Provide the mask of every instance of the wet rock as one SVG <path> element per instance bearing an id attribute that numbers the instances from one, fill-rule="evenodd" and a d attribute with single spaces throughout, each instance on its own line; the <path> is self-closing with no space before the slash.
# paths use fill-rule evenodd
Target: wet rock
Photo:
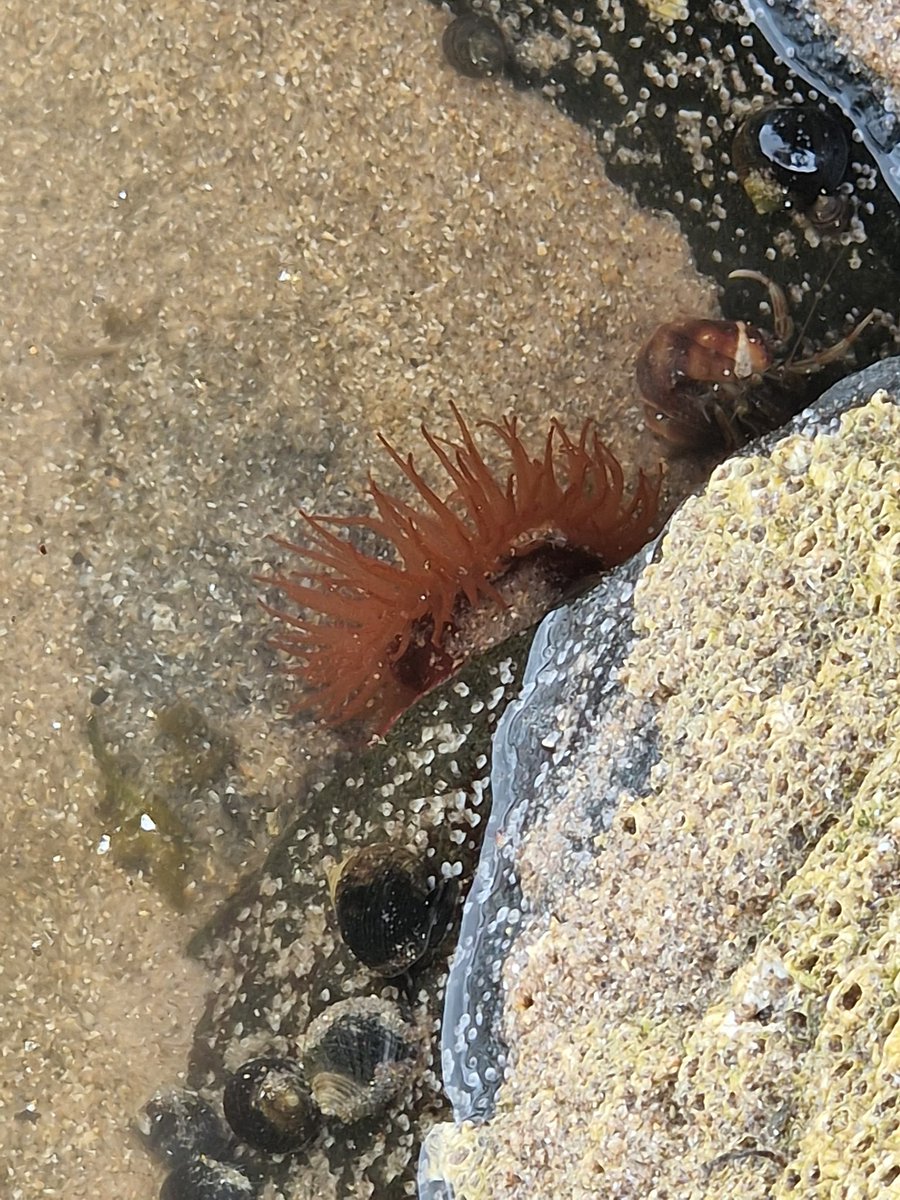
<path id="1" fill-rule="evenodd" d="M 383 979 L 357 960 L 341 935 L 328 888 L 329 871 L 378 837 L 410 850 L 447 889 L 464 894 L 471 880 L 490 804 L 490 739 L 506 703 L 517 690 L 530 635 L 520 635 L 475 662 L 400 718 L 387 739 L 372 745 L 321 789 L 298 798 L 295 816 L 264 862 L 194 941 L 193 948 L 215 972 L 216 989 L 198 1024 L 188 1073 L 189 1101 L 176 1094 L 164 1104 L 162 1130 L 177 1126 L 178 1173 L 171 1187 L 207 1174 L 206 1112 L 225 1113 L 240 1141 L 232 1164 L 260 1187 L 293 1200 L 376 1195 L 382 1200 L 399 1200 L 412 1194 L 419 1143 L 427 1128 L 445 1110 L 431 1046 L 439 1021 L 447 963 L 436 946 L 426 965 L 416 961 L 400 983 Z M 296 1059 L 324 1112 L 315 1131 L 283 1141 L 279 1135 L 299 1105 L 302 1085 L 293 1086 L 282 1066 Z M 278 1066 L 273 1086 L 259 1075 L 260 1063 Z M 410 1023 L 386 1020 L 401 999 Z"/>
<path id="2" fill-rule="evenodd" d="M 579 603 L 546 619 L 529 658 L 522 700 L 510 708 L 494 741 L 495 804 L 448 988 L 443 1059 L 459 1126 L 438 1126 L 425 1142 L 422 1194 L 444 1187 L 458 1197 L 568 1194 L 762 1196 L 885 1188 L 897 1175 L 891 1148 L 898 1001 L 893 984 L 900 926 L 893 881 L 900 863 L 900 730 L 896 665 L 900 642 L 900 360 L 892 359 L 841 383 L 783 433 L 722 464 L 704 493 L 683 505 L 657 543 Z"/>

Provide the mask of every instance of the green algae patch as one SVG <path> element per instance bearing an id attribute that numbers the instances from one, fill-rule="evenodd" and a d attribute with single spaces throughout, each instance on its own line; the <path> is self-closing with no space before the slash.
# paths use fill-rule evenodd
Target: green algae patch
<path id="1" fill-rule="evenodd" d="M 198 868 L 191 831 L 178 814 L 180 808 L 198 788 L 210 787 L 222 779 L 235 758 L 232 739 L 211 729 L 200 711 L 182 700 L 157 713 L 157 740 L 162 750 L 156 762 L 142 766 L 122 748 L 112 749 L 99 717 L 93 714 L 87 721 L 88 740 L 103 781 L 103 794 L 96 811 L 110 856 L 124 872 L 145 874 L 176 909 L 186 908 Z"/>
<path id="2" fill-rule="evenodd" d="M 635 642 L 621 667 L 623 715 L 652 705 L 659 756 L 642 793 L 621 795 L 611 828 L 597 836 L 588 865 L 560 860 L 557 829 L 577 830 L 592 799 L 607 788 L 616 745 L 598 738 L 572 775 L 571 794 L 522 844 L 518 862 L 525 892 L 540 896 L 540 878 L 571 879 L 568 895 L 558 887 L 550 919 L 535 921 L 504 962 L 505 1027 L 513 1064 L 490 1123 L 441 1128 L 428 1142 L 429 1169 L 451 1183 L 456 1200 L 532 1196 L 651 1198 L 883 1197 L 900 1189 L 900 1142 L 896 1122 L 900 841 L 900 680 L 900 410 L 881 393 L 826 434 L 786 436 L 769 454 L 732 459 L 715 472 L 705 494 L 688 502 L 670 523 L 658 561 L 644 571 L 634 597 Z"/>
<path id="3" fill-rule="evenodd" d="M 212 786 L 223 779 L 228 768 L 234 764 L 236 749 L 233 738 L 211 726 L 199 709 L 182 699 L 157 712 L 157 725 L 162 741 L 169 741 L 172 751 L 167 757 L 167 766 L 172 787 L 181 787 L 190 790 Z"/>

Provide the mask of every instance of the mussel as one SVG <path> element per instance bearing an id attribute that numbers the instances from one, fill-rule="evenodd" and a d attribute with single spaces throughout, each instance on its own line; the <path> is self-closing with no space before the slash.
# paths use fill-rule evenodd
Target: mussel
<path id="1" fill-rule="evenodd" d="M 794 205 L 805 211 L 813 209 L 820 197 L 835 195 L 845 179 L 849 158 L 849 141 L 844 129 L 837 118 L 813 105 L 792 104 L 767 107 L 755 113 L 742 123 L 735 136 L 732 149 L 732 161 L 734 169 L 756 209 L 761 214 L 770 213 L 787 205 Z M 829 207 L 828 223 L 833 223 L 835 210 L 839 207 L 836 200 Z"/>
<path id="2" fill-rule="evenodd" d="M 440 945 L 446 935 L 454 914 L 458 888 L 455 880 L 441 877 L 432 881 L 423 857 L 401 847 L 378 843 L 353 852 L 329 873 L 330 892 L 342 938 L 355 957 L 373 972 L 386 978 L 393 978 L 405 972 Z"/>
<path id="3" fill-rule="evenodd" d="M 502 30 L 493 20 L 481 14 L 467 13 L 452 19 L 445 29 L 442 38 L 442 47 L 445 58 L 459 73 L 474 78 L 491 76 L 503 70 L 509 58 L 509 51 Z"/>
<path id="4" fill-rule="evenodd" d="M 338 1001 L 313 1021 L 304 1037 L 301 1050 L 304 1070 L 316 1103 L 324 1115 L 348 1125 L 385 1108 L 409 1080 L 420 1055 L 421 1039 L 416 1029 L 404 1016 L 396 1004 L 376 997 Z"/>
<path id="5" fill-rule="evenodd" d="M 229 1078 L 224 1089 L 223 1106 L 226 1119 L 238 1139 L 256 1149 L 271 1153 L 291 1153 L 300 1150 L 312 1140 L 320 1126 L 320 1118 L 299 1062 L 287 1058 L 265 1057 L 248 1061 Z"/>
<path id="6" fill-rule="evenodd" d="M 257 1189 L 245 1173 L 236 1166 L 224 1164 L 201 1155 L 196 1159 L 182 1164 L 169 1174 L 160 1191 L 160 1200 L 253 1200 L 257 1195 Z"/>

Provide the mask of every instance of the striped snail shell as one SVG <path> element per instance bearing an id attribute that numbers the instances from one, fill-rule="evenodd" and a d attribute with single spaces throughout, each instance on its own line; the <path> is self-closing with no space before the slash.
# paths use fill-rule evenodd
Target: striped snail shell
<path id="1" fill-rule="evenodd" d="M 340 1001 L 326 1009 L 309 1027 L 302 1044 L 302 1060 L 315 1102 L 326 1117 L 333 1117 L 343 1123 L 352 1123 L 385 1109 L 409 1080 L 420 1056 L 421 1040 L 417 1030 L 404 1016 L 397 1005 L 377 997 Z"/>
<path id="2" fill-rule="evenodd" d="M 452 20 L 445 29 L 442 38 L 442 49 L 447 62 L 461 74 L 474 78 L 491 76 L 502 71 L 508 62 L 509 52 L 504 36 L 499 26 L 487 16 L 468 12 Z"/>
<path id="3" fill-rule="evenodd" d="M 223 1108 L 227 1122 L 239 1140 L 261 1151 L 281 1154 L 299 1151 L 312 1140 L 320 1126 L 319 1116 L 310 1094 L 310 1090 L 299 1063 L 289 1058 L 264 1057 L 248 1061 L 231 1076 L 226 1084 L 223 1097 Z"/>

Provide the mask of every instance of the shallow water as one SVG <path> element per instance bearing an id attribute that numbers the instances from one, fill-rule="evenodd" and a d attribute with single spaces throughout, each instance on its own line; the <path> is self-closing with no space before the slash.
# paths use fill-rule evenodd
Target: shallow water
<path id="1" fill-rule="evenodd" d="M 633 210 L 603 177 L 591 139 L 541 100 L 498 81 L 461 80 L 442 64 L 438 44 L 446 16 L 424 5 L 393 3 L 371 13 L 352 3 L 250 4 L 237 13 L 161 0 L 149 11 L 87 2 L 64 8 L 7 5 L 3 46 L 5 332 L 3 337 L 4 643 L 7 835 L 3 877 L 3 1047 L 0 1076 L 12 1200 L 42 1195 L 147 1200 L 161 1175 L 132 1137 L 133 1114 L 156 1086 L 179 1080 L 211 980 L 182 950 L 193 931 L 288 818 L 290 803 L 342 747 L 287 711 L 291 688 L 275 673 L 253 576 L 278 557 L 265 535 L 289 530 L 296 505 L 335 512 L 359 511 L 369 466 L 386 472 L 373 433 L 415 450 L 421 420 L 446 433 L 453 399 L 471 420 L 514 408 L 541 437 L 550 413 L 576 426 L 590 414 L 626 465 L 655 463 L 660 449 L 643 429 L 632 379 L 633 357 L 647 334 L 673 311 L 714 312 L 714 289 L 694 275 L 674 224 Z M 139 826 L 142 813 L 177 823 L 176 851 L 161 866 L 152 830 L 123 830 L 119 797 Z M 676 497 L 701 475 L 704 464 L 674 463 L 667 483 Z"/>

